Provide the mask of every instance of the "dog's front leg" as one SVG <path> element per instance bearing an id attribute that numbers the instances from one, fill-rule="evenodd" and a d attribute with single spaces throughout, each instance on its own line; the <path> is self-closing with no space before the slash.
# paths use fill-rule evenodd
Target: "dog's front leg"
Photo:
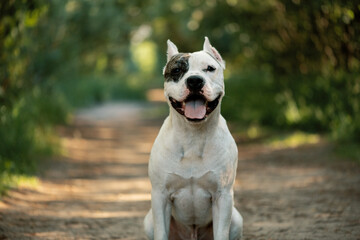
<path id="1" fill-rule="evenodd" d="M 154 227 L 154 239 L 157 240 L 167 240 L 169 235 L 169 230 L 171 214 L 171 205 L 168 198 L 166 193 L 163 191 L 155 189 L 153 189 L 151 193 L 152 200 L 151 203 L 153 213 Z"/>
<path id="2" fill-rule="evenodd" d="M 222 192 L 218 192 L 212 204 L 213 224 L 213 228 L 214 240 L 228 240 L 229 238 L 229 233 L 231 221 L 231 217 L 233 204 L 233 195 L 231 190 L 223 190 Z"/>

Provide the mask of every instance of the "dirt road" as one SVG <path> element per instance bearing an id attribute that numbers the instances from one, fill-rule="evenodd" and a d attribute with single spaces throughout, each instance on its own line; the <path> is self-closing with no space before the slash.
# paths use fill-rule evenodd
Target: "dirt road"
<path id="1" fill-rule="evenodd" d="M 109 104 L 78 112 L 72 126 L 59 128 L 64 148 L 64 155 L 44 164 L 39 185 L 33 189 L 22 188 L 10 191 L 8 196 L 3 198 L 0 204 L 0 239 L 146 239 L 142 230 L 143 218 L 150 207 L 150 183 L 147 176 L 147 167 L 149 152 L 161 124 L 160 121 L 145 120 L 142 105 L 134 104 Z M 244 239 L 285 240 L 325 239 L 360 240 L 360 168 L 358 164 L 333 156 L 330 144 L 323 143 L 296 148 L 277 150 L 262 145 L 250 144 L 240 144 L 238 173 L 235 188 L 235 204 L 244 217 Z"/>

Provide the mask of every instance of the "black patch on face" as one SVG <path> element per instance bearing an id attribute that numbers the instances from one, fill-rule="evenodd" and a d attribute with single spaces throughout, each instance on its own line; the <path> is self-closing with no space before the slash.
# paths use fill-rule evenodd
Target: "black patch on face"
<path id="1" fill-rule="evenodd" d="M 170 59 L 165 68 L 165 74 L 164 72 L 165 81 L 167 82 L 171 81 L 178 82 L 182 77 L 189 69 L 189 62 L 190 54 L 188 53 L 180 53 L 175 55 Z"/>

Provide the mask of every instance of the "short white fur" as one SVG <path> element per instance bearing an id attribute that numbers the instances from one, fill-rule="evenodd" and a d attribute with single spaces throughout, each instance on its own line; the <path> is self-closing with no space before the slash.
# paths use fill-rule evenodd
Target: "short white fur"
<path id="1" fill-rule="evenodd" d="M 151 200 L 151 208 L 144 220 L 145 233 L 149 239 L 161 240 L 170 239 L 197 239 L 234 240 L 241 239 L 243 219 L 234 206 L 233 195 L 233 185 L 235 180 L 238 157 L 237 147 L 234 140 L 229 131 L 225 120 L 220 113 L 220 104 L 225 92 L 223 74 L 225 63 L 215 48 L 211 46 L 210 41 L 206 37 L 202 51 L 190 53 L 189 64 L 189 69 L 178 82 L 168 81 L 164 83 L 164 92 L 169 104 L 170 113 L 163 124 L 151 150 L 149 165 L 149 175 L 152 185 Z M 193 75 L 201 76 L 205 80 L 205 84 L 202 90 L 204 95 L 208 101 L 213 101 L 220 95 L 219 104 L 204 121 L 194 123 L 189 121 L 172 107 L 169 98 L 171 97 L 181 102 L 187 97 L 190 92 L 186 85 L 186 79 Z M 178 51 L 177 47 L 168 39 L 168 47 L 167 56 L 168 62 Z M 204 71 L 210 65 L 217 69 L 212 72 Z"/>

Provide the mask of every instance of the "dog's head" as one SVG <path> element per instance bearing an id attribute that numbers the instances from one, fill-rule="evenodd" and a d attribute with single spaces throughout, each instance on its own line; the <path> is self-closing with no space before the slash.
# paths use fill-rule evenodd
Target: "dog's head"
<path id="1" fill-rule="evenodd" d="M 225 63 L 216 49 L 212 46 L 206 36 L 202 51 L 191 53 L 179 53 L 177 47 L 168 39 L 167 62 L 163 72 L 165 79 L 164 88 L 165 92 L 165 96 L 171 108 L 191 122 L 203 122 L 213 113 L 215 109 L 219 107 L 222 98 L 224 94 L 224 81 L 223 72 L 225 68 Z"/>

